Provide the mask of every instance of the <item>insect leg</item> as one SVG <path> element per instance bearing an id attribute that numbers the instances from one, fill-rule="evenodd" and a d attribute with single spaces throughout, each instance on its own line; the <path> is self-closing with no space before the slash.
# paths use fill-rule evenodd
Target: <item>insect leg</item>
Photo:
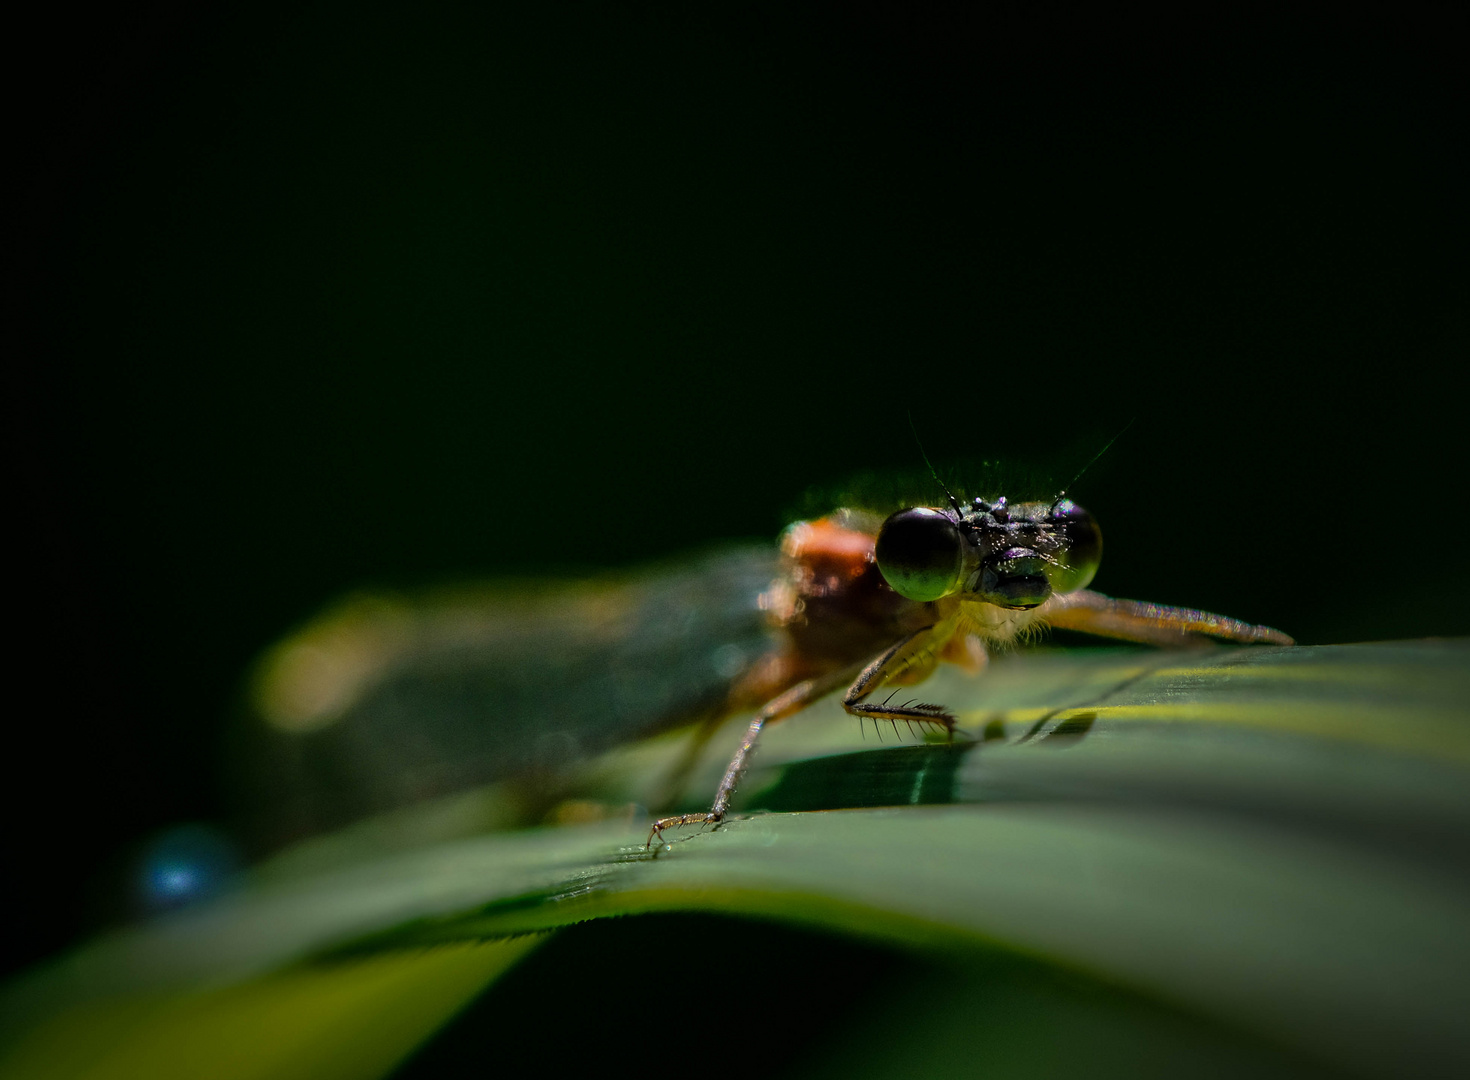
<path id="1" fill-rule="evenodd" d="M 1055 595 L 1040 609 L 1041 618 L 1051 626 L 1080 631 L 1100 636 L 1163 646 L 1178 646 L 1199 642 L 1201 635 L 1244 643 L 1295 644 L 1289 636 L 1270 627 L 1251 624 L 1197 609 L 1180 608 L 1123 599 L 1114 599 L 1089 590 L 1079 590 L 1074 593 Z"/>
<path id="2" fill-rule="evenodd" d="M 920 703 L 899 706 L 867 703 L 864 699 L 881 687 L 886 681 L 902 672 L 917 655 L 936 645 L 939 627 L 931 626 L 914 631 L 900 640 L 862 669 L 843 697 L 842 703 L 845 710 L 861 719 L 888 720 L 907 720 L 940 725 L 952 736 L 956 719 L 940 706 Z"/>
<path id="3" fill-rule="evenodd" d="M 796 712 L 848 682 L 856 669 L 851 667 L 800 682 L 762 707 L 752 719 L 742 742 L 732 759 L 717 790 L 715 799 L 710 811 L 663 818 L 654 822 L 645 847 L 650 848 L 655 837 L 661 839 L 664 829 L 695 824 L 714 824 L 723 820 L 734 792 L 764 727 Z"/>
<path id="4" fill-rule="evenodd" d="M 704 750 L 729 714 L 723 710 L 702 718 L 686 742 L 678 758 L 659 783 L 651 805 L 667 805 L 678 800 L 683 793 L 690 775 L 698 764 Z"/>

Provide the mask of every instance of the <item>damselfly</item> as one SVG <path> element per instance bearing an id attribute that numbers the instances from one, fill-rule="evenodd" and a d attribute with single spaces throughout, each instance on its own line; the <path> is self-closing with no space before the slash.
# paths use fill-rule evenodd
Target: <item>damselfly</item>
<path id="1" fill-rule="evenodd" d="M 942 706 L 901 696 L 944 662 L 978 673 L 992 651 L 1050 626 L 1166 647 L 1210 638 L 1291 645 L 1283 632 L 1200 611 L 1110 598 L 1087 589 L 1101 559 L 1101 534 L 1092 516 L 1068 499 L 1010 504 L 1004 498 L 959 500 L 943 508 L 911 507 L 888 516 L 849 508 L 786 528 L 778 548 L 733 548 L 660 570 L 592 582 L 468 588 L 411 596 L 368 594 L 349 599 L 273 649 L 260 667 L 254 691 L 258 724 L 250 789 L 271 818 L 270 839 L 278 841 L 488 781 L 515 778 L 527 790 L 552 790 L 567 767 L 620 744 L 684 725 L 696 726 L 691 757 L 726 717 L 756 710 L 707 811 L 659 818 L 650 831 L 649 844 L 671 827 L 721 822 L 764 728 L 845 687 L 841 705 L 862 722 L 920 725 L 953 734 L 956 718 Z"/>

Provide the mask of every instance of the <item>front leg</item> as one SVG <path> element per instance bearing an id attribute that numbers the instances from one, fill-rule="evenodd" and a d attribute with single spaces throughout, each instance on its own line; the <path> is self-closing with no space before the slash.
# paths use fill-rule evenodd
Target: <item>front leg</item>
<path id="1" fill-rule="evenodd" d="M 710 811 L 680 815 L 658 819 L 652 826 L 645 848 L 650 848 L 655 837 L 662 841 L 664 829 L 695 824 L 716 824 L 724 819 L 734 790 L 747 766 L 749 758 L 765 726 L 795 713 L 851 680 L 856 669 L 856 665 L 819 677 L 803 681 L 775 698 L 755 714 L 750 723 L 746 735 L 727 768 Z"/>
<path id="2" fill-rule="evenodd" d="M 899 721 L 936 724 L 944 728 L 952 739 L 956 721 L 955 717 L 938 704 L 906 702 L 901 705 L 868 703 L 864 700 L 887 682 L 915 665 L 932 666 L 936 657 L 936 651 L 946 643 L 952 630 L 942 624 L 916 630 L 900 640 L 866 666 L 847 690 L 842 701 L 845 710 L 861 719 Z"/>

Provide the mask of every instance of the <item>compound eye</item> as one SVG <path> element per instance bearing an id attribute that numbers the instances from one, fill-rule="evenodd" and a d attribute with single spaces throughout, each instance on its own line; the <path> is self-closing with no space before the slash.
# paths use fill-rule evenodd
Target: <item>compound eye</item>
<path id="1" fill-rule="evenodd" d="M 960 585 L 964 547 L 960 531 L 953 519 L 939 511 L 923 507 L 902 510 L 889 517 L 882 525 L 877 536 L 875 555 L 880 571 L 889 585 L 902 596 L 915 601 L 936 600 L 956 590 Z"/>
<path id="2" fill-rule="evenodd" d="M 1052 508 L 1050 518 L 1065 540 L 1065 552 L 1048 571 L 1055 593 L 1065 593 L 1082 588 L 1091 582 L 1100 564 L 1102 545 L 1100 529 L 1091 514 L 1068 499 L 1063 499 Z"/>

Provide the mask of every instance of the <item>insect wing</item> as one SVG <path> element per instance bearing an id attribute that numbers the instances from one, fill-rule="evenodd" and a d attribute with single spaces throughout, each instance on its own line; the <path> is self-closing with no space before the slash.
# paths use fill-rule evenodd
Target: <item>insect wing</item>
<path id="1" fill-rule="evenodd" d="M 778 571 L 777 554 L 768 547 L 734 548 L 641 574 L 584 581 L 477 585 L 409 595 L 363 594 L 346 599 L 273 648 L 256 668 L 242 746 L 231 757 L 245 764 L 240 786 L 250 803 L 251 830 L 268 845 L 488 782 L 511 778 L 550 789 L 582 762 L 616 745 L 725 711 L 730 684 L 773 645 L 772 634 L 756 602 Z"/>

